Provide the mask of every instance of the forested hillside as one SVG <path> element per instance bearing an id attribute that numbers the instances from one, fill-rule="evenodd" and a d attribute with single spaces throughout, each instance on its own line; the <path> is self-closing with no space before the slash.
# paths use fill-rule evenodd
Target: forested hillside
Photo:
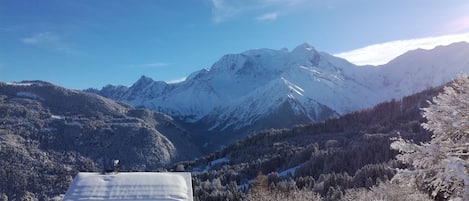
<path id="1" fill-rule="evenodd" d="M 272 129 L 253 134 L 214 153 L 194 160 L 174 164 L 170 161 L 191 158 L 190 154 L 197 155 L 197 149 L 192 149 L 186 131 L 165 115 L 123 105 L 93 94 L 72 91 L 41 82 L 16 85 L 1 84 L 0 109 L 1 113 L 0 136 L 0 156 L 2 164 L 0 171 L 0 199 L 23 199 L 32 198 L 47 199 L 64 192 L 76 171 L 100 171 L 107 160 L 116 158 L 122 161 L 121 169 L 125 171 L 156 171 L 161 165 L 168 164 L 167 171 L 189 171 L 193 173 L 194 200 L 354 200 L 368 198 L 388 200 L 387 195 L 396 200 L 427 200 L 432 197 L 442 201 L 453 195 L 460 196 L 467 191 L 461 190 L 462 184 L 458 177 L 466 178 L 464 171 L 448 183 L 441 179 L 434 183 L 435 176 L 412 174 L 408 177 L 396 168 L 407 171 L 424 168 L 437 173 L 446 167 L 463 167 L 467 163 L 466 134 L 464 114 L 468 107 L 464 97 L 459 98 L 461 91 L 469 91 L 467 83 L 461 82 L 463 87 L 446 87 L 443 95 L 436 95 L 443 91 L 443 87 L 429 89 L 405 98 L 379 104 L 370 109 L 350 113 L 340 117 L 313 124 L 300 125 L 287 129 Z M 448 132 L 453 127 L 464 132 L 456 132 L 454 140 L 461 141 L 446 159 L 437 159 L 442 161 L 437 168 L 424 165 L 435 159 L 414 151 L 425 150 L 429 147 L 444 153 L 446 149 L 439 149 L 429 129 L 434 133 L 443 133 L 433 123 L 426 120 L 439 121 L 431 118 L 429 111 L 440 112 L 436 116 L 445 120 Z M 397 174 L 402 178 L 423 178 L 422 182 L 406 187 L 387 181 Z M 456 110 L 443 106 L 439 109 L 436 105 L 445 101 L 458 106 Z M 462 114 L 463 120 L 452 121 L 458 113 Z M 395 151 L 390 147 L 393 143 L 400 142 Z M 434 144 L 417 146 L 420 142 L 429 142 Z M 171 147 L 185 147 L 185 149 L 176 149 Z"/>
<path id="2" fill-rule="evenodd" d="M 180 160 L 187 160 L 199 155 L 198 149 L 190 143 L 189 133 L 172 120 L 169 116 L 144 109 L 139 109 L 107 99 L 98 95 L 62 88 L 49 83 L 38 81 L 31 81 L 19 83 L 0 83 L 0 199 L 15 200 L 25 200 L 35 198 L 42 200 L 47 200 L 57 195 L 64 194 L 74 176 L 80 171 L 90 172 L 95 171 L 112 170 L 112 159 L 120 160 L 119 169 L 123 171 L 153 171 L 158 168 Z"/>
<path id="3" fill-rule="evenodd" d="M 421 108 L 429 106 L 427 101 L 439 93 L 442 88 L 433 88 L 399 100 L 394 100 L 380 104 L 371 109 L 348 114 L 341 117 L 314 124 L 300 125 L 290 129 L 273 129 L 252 135 L 227 147 L 220 151 L 197 160 L 180 163 L 174 166 L 172 170 L 184 170 L 194 172 L 194 194 L 197 200 L 238 200 L 252 198 L 253 189 L 259 188 L 259 183 L 265 183 L 266 188 L 275 189 L 273 194 L 297 196 L 302 195 L 309 199 L 317 198 L 316 192 L 326 200 L 336 200 L 342 197 L 346 189 L 365 187 L 371 187 L 379 181 L 384 181 L 392 178 L 395 173 L 395 167 L 406 167 L 394 159 L 398 152 L 390 149 L 391 139 L 398 136 L 416 142 L 429 141 L 431 134 L 420 126 L 423 121 Z"/>

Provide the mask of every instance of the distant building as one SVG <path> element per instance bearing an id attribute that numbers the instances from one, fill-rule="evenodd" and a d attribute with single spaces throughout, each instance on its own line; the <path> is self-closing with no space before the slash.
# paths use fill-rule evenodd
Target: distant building
<path id="1" fill-rule="evenodd" d="M 65 195 L 63 201 L 91 200 L 130 200 L 161 201 L 193 201 L 193 197 L 191 177 L 191 173 L 172 173 L 150 172 L 129 172 L 127 173 L 121 172 L 116 174 L 84 173 L 80 173 L 75 177 Z"/>

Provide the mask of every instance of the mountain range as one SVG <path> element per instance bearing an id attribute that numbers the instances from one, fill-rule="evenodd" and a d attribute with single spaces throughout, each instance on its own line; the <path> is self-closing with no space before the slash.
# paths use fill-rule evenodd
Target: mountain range
<path id="1" fill-rule="evenodd" d="M 97 171 L 108 169 L 113 159 L 119 159 L 119 169 L 126 171 L 153 171 L 163 167 L 194 172 L 197 195 L 203 197 L 215 187 L 219 193 L 228 185 L 235 191 L 242 189 L 260 171 L 271 172 L 276 179 L 295 175 L 297 186 L 312 176 L 319 182 L 309 184 L 324 196 L 330 193 L 325 184 L 337 179 L 332 171 L 340 172 L 347 181 L 351 179 L 354 187 L 370 187 L 378 178 L 384 179 L 395 174 L 385 165 L 397 154 L 389 150 L 390 137 L 403 136 L 418 141 L 428 140 L 430 134 L 419 127 L 423 121 L 419 112 L 439 90 L 432 87 L 448 83 L 455 75 L 469 72 L 469 43 L 457 43 L 428 50 L 416 50 L 408 52 L 382 66 L 356 66 L 345 60 L 317 50 L 305 43 L 291 51 L 287 50 L 258 49 L 224 56 L 210 68 L 193 73 L 183 82 L 170 84 L 143 76 L 130 87 L 108 85 L 100 90 L 92 89 L 81 91 L 67 89 L 44 81 L 0 82 L 0 167 L 0 199 L 22 200 L 32 198 L 47 200 L 54 196 L 64 193 L 73 175 L 80 171 Z M 398 101 L 393 100 L 431 88 L 431 89 Z M 351 186 L 350 182 L 344 182 L 339 188 Z M 264 130 L 245 138 L 248 133 Z M 226 147 L 215 152 L 221 145 Z M 204 153 L 212 153 L 201 158 Z"/>
<path id="2" fill-rule="evenodd" d="M 417 49 L 406 53 L 383 65 L 377 66 L 357 66 L 345 60 L 317 50 L 309 44 L 302 44 L 292 50 L 255 49 L 238 54 L 227 54 L 209 68 L 192 73 L 183 82 L 170 84 L 162 81 L 155 81 L 150 78 L 143 76 L 131 87 L 107 85 L 100 90 L 92 89 L 87 90 L 137 107 L 142 107 L 167 114 L 182 122 L 197 134 L 195 137 L 200 145 L 207 145 L 212 148 L 232 142 L 252 132 L 264 129 L 290 127 L 296 124 L 318 122 L 354 111 L 371 107 L 383 101 L 401 98 L 428 88 L 441 85 L 451 80 L 455 75 L 469 72 L 469 43 L 461 42 L 445 46 L 440 46 L 430 50 Z"/>

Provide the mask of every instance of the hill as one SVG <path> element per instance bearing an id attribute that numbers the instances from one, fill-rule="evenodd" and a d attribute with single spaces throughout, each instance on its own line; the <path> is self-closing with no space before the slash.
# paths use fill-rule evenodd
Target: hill
<path id="1" fill-rule="evenodd" d="M 44 199 L 64 193 L 72 177 L 79 171 L 91 171 L 112 170 L 112 159 L 119 159 L 119 169 L 126 171 L 146 171 L 153 170 L 180 160 L 186 160 L 201 155 L 197 147 L 192 144 L 190 139 L 191 135 L 169 116 L 144 109 L 137 109 L 94 94 L 66 89 L 43 81 L 26 81 L 18 83 L 0 83 L 0 165 L 0 196 L 3 192 L 11 199 L 21 199 L 21 197 L 31 193 L 39 198 Z"/>

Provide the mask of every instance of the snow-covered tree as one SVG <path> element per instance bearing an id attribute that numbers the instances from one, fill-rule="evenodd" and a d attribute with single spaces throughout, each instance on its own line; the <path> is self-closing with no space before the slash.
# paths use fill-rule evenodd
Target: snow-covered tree
<path id="1" fill-rule="evenodd" d="M 365 201 L 377 201 L 375 200 L 396 201 L 410 200 L 413 201 L 428 201 L 433 200 L 426 194 L 421 192 L 414 186 L 401 186 L 396 184 L 389 181 L 385 181 L 371 187 L 370 189 L 366 188 L 354 188 L 345 190 L 345 195 L 340 199 L 343 201 L 358 201 L 356 200 Z"/>
<path id="2" fill-rule="evenodd" d="M 247 200 L 250 201 L 255 201 L 253 200 L 260 201 L 266 201 L 270 200 L 270 194 L 267 181 L 267 177 L 260 172 L 259 172 L 256 178 L 252 184 L 251 183 L 252 186 L 249 191 L 248 193 Z"/>
<path id="3" fill-rule="evenodd" d="M 301 189 L 298 189 L 294 181 L 292 180 L 284 182 L 280 182 L 276 187 L 273 183 L 270 187 L 267 182 L 267 177 L 260 172 L 256 178 L 251 184 L 252 185 L 247 195 L 247 201 L 271 201 L 275 200 L 282 201 L 321 201 L 323 200 L 320 195 L 314 192 L 313 190 L 305 188 Z"/>
<path id="4" fill-rule="evenodd" d="M 415 182 L 418 186 L 432 191 L 432 196 L 453 200 L 469 200 L 469 96 L 469 78 L 466 76 L 458 76 L 449 86 L 445 87 L 443 92 L 434 98 L 429 103 L 429 107 L 423 109 L 423 116 L 428 121 L 421 126 L 433 133 L 432 138 L 429 142 L 418 145 L 406 140 L 400 138 L 391 144 L 391 147 L 400 151 L 397 159 L 407 164 L 411 165 L 411 169 L 400 170 L 394 179 L 403 182 Z"/>

